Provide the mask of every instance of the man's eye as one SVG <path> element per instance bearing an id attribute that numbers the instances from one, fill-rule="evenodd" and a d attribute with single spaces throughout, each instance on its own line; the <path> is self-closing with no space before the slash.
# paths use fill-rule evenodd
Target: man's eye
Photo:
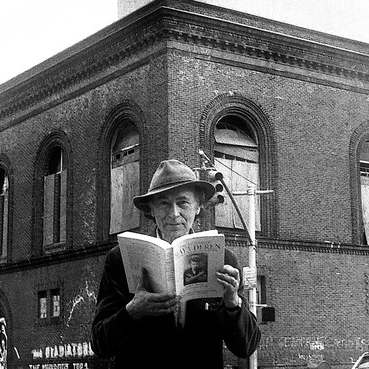
<path id="1" fill-rule="evenodd" d="M 181 207 L 185 207 L 189 205 L 190 203 L 187 201 L 182 201 L 177 204 Z"/>
<path id="2" fill-rule="evenodd" d="M 163 207 L 168 206 L 168 202 L 164 201 L 160 201 L 159 204 L 159 206 Z"/>

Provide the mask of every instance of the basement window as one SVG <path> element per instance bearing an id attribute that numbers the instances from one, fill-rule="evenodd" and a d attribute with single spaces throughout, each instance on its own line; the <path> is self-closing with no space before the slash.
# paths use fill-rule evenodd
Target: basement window
<path id="1" fill-rule="evenodd" d="M 61 290 L 58 286 L 54 288 L 48 289 L 48 288 L 40 290 L 37 295 L 38 299 L 38 319 L 37 324 L 41 325 L 60 324 L 62 317 L 62 305 Z"/>
<path id="2" fill-rule="evenodd" d="M 38 294 L 38 298 L 39 314 L 38 314 L 40 319 L 45 319 L 48 317 L 47 312 L 47 291 L 40 291 Z"/>
<path id="3" fill-rule="evenodd" d="M 60 293 L 59 289 L 53 289 L 55 290 L 51 290 L 51 296 L 52 312 L 52 316 L 53 318 L 57 318 L 60 317 L 61 312 Z"/>

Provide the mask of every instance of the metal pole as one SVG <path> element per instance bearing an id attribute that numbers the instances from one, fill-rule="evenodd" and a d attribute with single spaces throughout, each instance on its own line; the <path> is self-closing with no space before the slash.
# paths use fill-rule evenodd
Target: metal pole
<path id="1" fill-rule="evenodd" d="M 249 266 L 253 274 L 257 279 L 256 250 L 256 225 L 255 206 L 256 198 L 255 200 L 256 192 L 255 185 L 249 185 L 247 193 L 249 198 L 249 224 L 248 224 L 250 240 L 249 251 Z M 253 288 L 249 290 L 249 302 L 250 310 L 256 317 L 257 311 L 256 312 L 257 303 L 257 293 L 256 286 L 253 286 Z M 250 365 L 250 369 L 257 369 L 257 350 L 251 356 L 249 361 Z"/>
<path id="2" fill-rule="evenodd" d="M 256 236 L 256 216 L 255 212 L 256 206 L 256 194 L 271 193 L 274 191 L 272 190 L 256 191 L 256 186 L 252 184 L 248 186 L 247 192 L 232 193 L 222 177 L 220 180 L 224 188 L 228 194 L 238 214 L 247 236 L 249 240 L 249 266 L 257 282 L 256 250 L 257 245 Z M 247 227 L 240 210 L 235 200 L 233 195 L 245 195 L 245 194 L 249 195 L 249 227 Z M 256 286 L 253 286 L 253 288 L 249 290 L 249 310 L 257 317 L 257 293 Z M 257 350 L 249 357 L 249 369 L 257 369 Z M 203 151 L 199 150 L 200 156 L 215 168 Z M 245 363 L 243 359 L 239 359 L 239 367 L 243 368 Z"/>

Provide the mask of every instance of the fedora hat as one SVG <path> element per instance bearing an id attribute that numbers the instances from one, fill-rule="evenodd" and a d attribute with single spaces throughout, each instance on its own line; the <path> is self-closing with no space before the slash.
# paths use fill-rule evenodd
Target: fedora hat
<path id="1" fill-rule="evenodd" d="M 161 162 L 153 176 L 151 182 L 148 192 L 146 194 L 134 197 L 133 201 L 135 206 L 142 211 L 148 212 L 149 210 L 148 203 L 152 196 L 172 189 L 190 185 L 193 185 L 204 191 L 205 197 L 205 201 L 207 201 L 215 194 L 215 187 L 209 182 L 197 179 L 195 174 L 188 166 L 177 160 L 172 159 L 170 160 L 166 160 Z"/>

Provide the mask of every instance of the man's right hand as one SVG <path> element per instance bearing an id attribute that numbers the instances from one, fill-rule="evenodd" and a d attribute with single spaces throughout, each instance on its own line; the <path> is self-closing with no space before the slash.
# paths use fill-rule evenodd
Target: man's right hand
<path id="1" fill-rule="evenodd" d="M 136 293 L 131 301 L 125 306 L 128 313 L 133 319 L 138 320 L 145 316 L 162 316 L 177 311 L 179 306 L 180 297 L 172 293 L 155 293 L 149 292 L 150 288 L 148 274 L 146 269 L 143 269 L 140 281 L 137 288 Z"/>

